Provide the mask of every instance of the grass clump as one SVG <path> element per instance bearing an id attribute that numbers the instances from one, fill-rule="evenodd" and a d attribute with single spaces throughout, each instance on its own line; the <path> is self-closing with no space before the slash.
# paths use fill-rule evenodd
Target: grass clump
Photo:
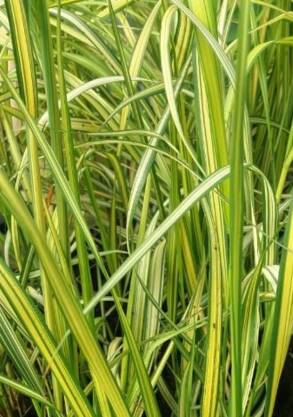
<path id="1" fill-rule="evenodd" d="M 257 1 L 166 1 L 7 0 L 0 2 L 1 80 L 0 203 L 1 210 L 0 305 L 0 415 L 6 416 L 139 417 L 253 417 L 272 417 L 279 383 L 290 342 L 293 322 L 293 240 L 292 183 L 293 135 L 292 124 L 292 14 L 289 0 L 277 3 Z"/>

